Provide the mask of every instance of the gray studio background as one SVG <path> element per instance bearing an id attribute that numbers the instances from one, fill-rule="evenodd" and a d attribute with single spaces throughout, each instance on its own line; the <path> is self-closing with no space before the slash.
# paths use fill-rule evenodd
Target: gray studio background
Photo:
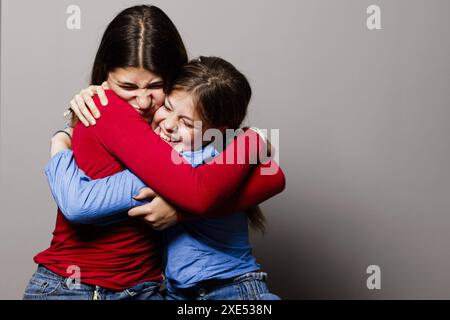
<path id="1" fill-rule="evenodd" d="M 263 128 L 280 128 L 280 162 L 287 176 L 287 190 L 262 205 L 268 220 L 268 233 L 263 237 L 252 233 L 255 254 L 269 275 L 269 283 L 273 291 L 286 299 L 347 298 L 357 299 L 450 298 L 450 169 L 450 109 L 450 36 L 450 1 L 318 0 L 299 1 L 213 0 L 151 1 L 144 3 L 157 5 L 168 14 L 180 30 L 191 57 L 201 54 L 222 56 L 232 62 L 248 76 L 254 91 L 247 123 Z M 1 146 L 0 299 L 20 299 L 26 283 L 36 267 L 32 259 L 35 254 L 49 246 L 57 212 L 42 171 L 49 157 L 50 135 L 63 124 L 62 114 L 72 96 L 87 85 L 91 66 L 101 36 L 108 22 L 122 9 L 144 1 L 41 0 L 37 1 L 7 0 L 1 2 Z M 382 30 L 369 31 L 366 26 L 366 8 L 372 4 L 380 5 Z M 71 3 L 81 7 L 81 30 L 68 30 L 66 9 Z M 381 267 L 381 290 L 368 290 L 366 268 L 373 264 Z"/>

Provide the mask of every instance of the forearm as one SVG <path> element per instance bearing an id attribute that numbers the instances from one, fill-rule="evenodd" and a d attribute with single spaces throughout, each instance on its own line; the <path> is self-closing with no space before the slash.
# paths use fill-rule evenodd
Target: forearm
<path id="1" fill-rule="evenodd" d="M 208 215 L 215 216 L 220 216 L 220 215 L 232 212 L 242 211 L 259 204 L 280 193 L 285 189 L 286 183 L 285 175 L 280 167 L 272 160 L 269 163 L 263 164 L 256 167 L 244 185 L 235 193 L 231 199 L 220 206 L 216 210 L 212 210 Z M 271 175 L 263 174 L 265 168 L 270 168 L 275 170 L 276 173 Z"/>
<path id="2" fill-rule="evenodd" d="M 231 213 L 242 211 L 259 204 L 280 193 L 285 189 L 286 183 L 285 176 L 281 168 L 272 159 L 268 163 L 259 165 L 252 171 L 249 177 L 241 187 L 225 202 L 207 212 L 204 216 L 211 217 L 216 217 Z M 184 211 L 179 211 L 178 216 L 179 220 L 182 221 L 196 218 L 196 216 Z M 275 173 L 274 174 L 268 175 L 263 172 L 269 168 Z"/>
<path id="3" fill-rule="evenodd" d="M 65 150 L 55 155 L 46 166 L 45 171 L 52 194 L 58 206 L 64 215 L 71 223 L 78 224 L 98 224 L 115 219 L 122 219 L 127 217 L 127 210 L 144 203 L 133 199 L 132 196 L 137 194 L 141 188 L 145 187 L 144 183 L 129 172 L 125 171 L 104 179 L 92 180 L 79 169 L 75 162 L 71 151 Z"/>

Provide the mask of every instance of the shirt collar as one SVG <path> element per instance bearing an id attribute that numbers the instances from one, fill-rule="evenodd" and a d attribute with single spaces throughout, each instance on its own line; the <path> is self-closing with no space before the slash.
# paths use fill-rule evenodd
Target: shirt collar
<path id="1" fill-rule="evenodd" d="M 189 162 L 195 167 L 200 165 L 204 163 L 204 161 L 210 158 L 215 157 L 218 153 L 216 149 L 214 147 L 212 143 L 200 149 L 192 151 L 185 151 L 181 152 L 181 155 Z"/>

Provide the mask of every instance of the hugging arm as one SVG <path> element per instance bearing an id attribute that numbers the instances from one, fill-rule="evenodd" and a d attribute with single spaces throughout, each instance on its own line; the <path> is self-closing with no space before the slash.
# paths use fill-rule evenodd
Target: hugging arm
<path id="1" fill-rule="evenodd" d="M 242 186 L 239 187 L 230 199 L 208 213 L 205 215 L 210 216 L 218 216 L 232 212 L 242 211 L 259 204 L 265 201 L 284 190 L 286 185 L 285 176 L 281 168 L 274 161 L 269 161 L 268 163 L 262 164 L 255 167 L 249 177 Z M 263 172 L 266 170 L 270 170 L 275 174 L 268 175 Z M 179 216 L 179 220 L 183 220 L 183 216 Z"/>
<path id="2" fill-rule="evenodd" d="M 93 180 L 84 174 L 75 163 L 72 151 L 67 149 L 56 154 L 47 164 L 45 171 L 52 194 L 58 206 L 66 218 L 73 224 L 99 224 L 107 222 L 118 222 L 126 217 L 126 211 L 136 206 L 142 205 L 142 202 L 132 199 L 146 185 L 127 169 L 121 172 L 105 178 Z M 206 216 L 213 216 L 243 210 L 264 201 L 283 190 L 284 186 L 284 176 L 280 168 L 275 175 L 261 175 L 261 169 L 268 164 L 255 168 L 248 180 L 232 198 L 228 203 L 212 211 Z M 179 216 L 179 220 L 185 220 L 186 216 Z"/>
<path id="3" fill-rule="evenodd" d="M 55 201 L 67 220 L 73 224 L 105 224 L 121 221 L 127 218 L 127 210 L 136 206 L 144 204 L 144 202 L 134 200 L 132 196 L 137 195 L 140 189 L 146 187 L 140 179 L 133 175 L 127 170 L 106 178 L 95 180 L 90 179 L 76 164 L 71 150 L 67 149 L 57 153 L 48 163 L 45 168 L 45 172 L 50 188 L 52 194 Z"/>
<path id="4" fill-rule="evenodd" d="M 244 182 L 255 166 L 246 161 L 241 161 L 244 156 L 248 159 L 255 159 L 264 145 L 260 136 L 254 130 L 248 130 L 239 136 L 220 155 L 215 158 L 214 164 L 209 164 L 194 168 L 165 142 L 161 140 L 135 110 L 111 91 L 106 91 L 110 105 L 106 107 L 100 106 L 98 98 L 94 96 L 94 101 L 97 105 L 101 113 L 101 117 L 95 126 L 84 127 L 78 123 L 75 130 L 87 130 L 112 154 L 160 196 L 181 209 L 196 215 L 204 215 L 213 211 L 223 202 L 231 197 L 239 186 Z"/>

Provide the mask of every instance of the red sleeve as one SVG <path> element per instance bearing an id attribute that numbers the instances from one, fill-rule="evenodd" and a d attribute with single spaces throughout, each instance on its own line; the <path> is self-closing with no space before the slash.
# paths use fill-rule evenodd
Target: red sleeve
<path id="1" fill-rule="evenodd" d="M 265 201 L 284 190 L 286 185 L 285 176 L 281 168 L 277 165 L 275 161 L 271 160 L 264 164 L 257 165 L 252 171 L 249 177 L 229 199 L 204 215 L 206 217 L 215 217 L 229 213 L 243 211 L 249 208 L 257 205 Z M 178 213 L 178 221 L 187 221 L 198 217 L 185 212 Z M 265 174 L 264 170 L 270 168 L 274 174 L 269 175 Z"/>
<path id="2" fill-rule="evenodd" d="M 226 213 L 233 212 L 242 211 L 259 204 L 265 201 L 284 190 L 286 185 L 285 176 L 281 168 L 277 165 L 275 161 L 271 160 L 268 163 L 257 165 L 252 172 L 248 180 L 234 193 L 232 197 L 219 207 L 217 208 L 216 212 L 210 212 L 215 216 Z M 272 172 L 277 172 L 269 175 L 264 173 L 264 170 L 270 168 Z"/>
<path id="3" fill-rule="evenodd" d="M 158 194 L 183 210 L 196 214 L 204 214 L 210 211 L 220 203 L 230 197 L 243 182 L 254 167 L 247 159 L 255 159 L 264 143 L 257 133 L 250 129 L 240 135 L 221 154 L 214 159 L 214 163 L 204 165 L 194 168 L 186 160 L 155 134 L 151 128 L 133 108 L 111 91 L 106 91 L 109 102 L 107 107 L 100 106 L 98 96 L 93 99 L 102 114 L 96 125 L 85 128 L 80 122 L 75 129 L 82 130 L 90 130 L 93 135 L 105 148 Z"/>

